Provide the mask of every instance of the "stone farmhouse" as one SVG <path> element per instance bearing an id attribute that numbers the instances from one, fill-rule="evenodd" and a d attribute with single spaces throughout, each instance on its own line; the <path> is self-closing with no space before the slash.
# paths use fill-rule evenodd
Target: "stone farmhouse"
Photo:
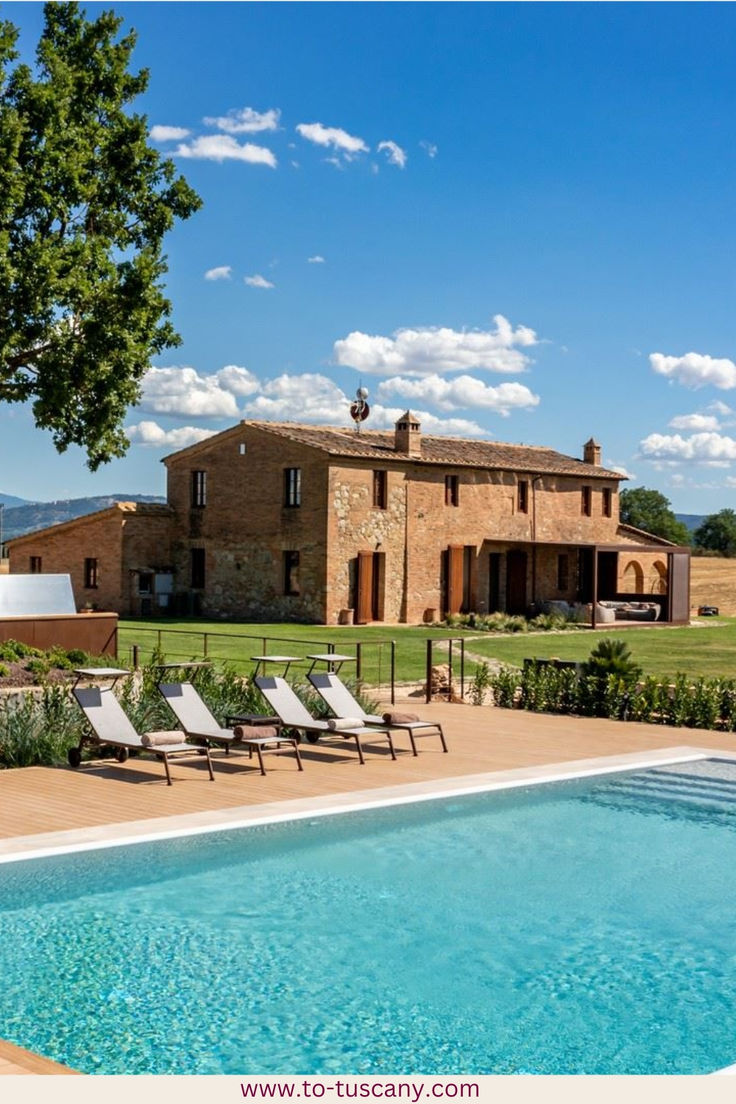
<path id="1" fill-rule="evenodd" d="M 543 447 L 423 435 L 418 420 L 407 410 L 392 431 L 352 430 L 287 423 L 243 422 L 166 458 L 168 505 L 124 504 L 9 541 L 11 572 L 71 572 L 78 604 L 113 609 L 123 614 L 190 613 L 234 619 L 297 620 L 322 623 L 419 622 L 460 611 L 521 613 L 542 601 L 590 603 L 595 618 L 597 601 L 645 598 L 658 605 L 659 619 L 679 624 L 689 618 L 689 551 L 618 522 L 619 473 L 601 467 L 601 446 L 589 439 L 580 460 Z"/>

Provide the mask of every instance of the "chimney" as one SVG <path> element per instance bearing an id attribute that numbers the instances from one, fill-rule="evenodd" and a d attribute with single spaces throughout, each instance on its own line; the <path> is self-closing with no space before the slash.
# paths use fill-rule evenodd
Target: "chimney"
<path id="1" fill-rule="evenodd" d="M 584 445 L 583 459 L 585 463 L 597 466 L 601 466 L 601 446 L 592 436 Z"/>
<path id="2" fill-rule="evenodd" d="M 422 453 L 421 444 L 421 430 L 419 420 L 408 410 L 395 424 L 395 451 L 411 457 L 420 458 Z"/>

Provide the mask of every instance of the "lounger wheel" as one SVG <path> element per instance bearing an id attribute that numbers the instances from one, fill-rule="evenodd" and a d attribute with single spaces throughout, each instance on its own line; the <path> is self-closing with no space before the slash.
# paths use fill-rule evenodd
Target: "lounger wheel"
<path id="1" fill-rule="evenodd" d="M 116 753 L 116 758 L 119 763 L 123 763 L 127 761 L 129 757 L 129 752 L 127 748 L 119 748 Z"/>
<path id="2" fill-rule="evenodd" d="M 80 766 L 82 759 L 81 749 L 75 746 L 68 749 L 67 757 L 69 765 L 73 768 L 77 768 Z"/>
<path id="3" fill-rule="evenodd" d="M 320 733 L 308 732 L 306 736 L 307 741 L 312 744 L 316 744 L 320 738 Z"/>

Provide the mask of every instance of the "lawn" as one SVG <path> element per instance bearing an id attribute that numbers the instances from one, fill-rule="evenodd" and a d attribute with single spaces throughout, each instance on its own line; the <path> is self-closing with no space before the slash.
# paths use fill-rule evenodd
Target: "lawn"
<path id="1" fill-rule="evenodd" d="M 736 618 L 718 618 L 706 624 L 676 627 L 649 627 L 618 629 L 613 625 L 600 632 L 585 630 L 578 632 L 486 637 L 467 642 L 466 647 L 473 656 L 482 656 L 521 666 L 525 657 L 585 660 L 596 641 L 605 638 L 622 639 L 627 643 L 633 655 L 646 674 L 673 675 L 681 671 L 693 676 L 722 676 L 736 678 Z"/>
<path id="2" fill-rule="evenodd" d="M 375 686 L 386 686 L 390 683 L 391 641 L 395 641 L 396 682 L 423 681 L 426 669 L 426 642 L 429 637 L 437 640 L 475 634 L 420 626 L 383 626 L 337 627 L 288 623 L 258 624 L 213 622 L 200 619 L 184 620 L 157 619 L 153 621 L 120 620 L 118 656 L 122 662 L 131 663 L 133 644 L 139 647 L 139 664 L 149 659 L 154 648 L 159 647 L 169 661 L 206 657 L 216 661 L 228 662 L 243 674 L 251 672 L 254 666 L 251 657 L 262 654 L 279 654 L 303 657 L 311 653 L 326 652 L 330 643 L 339 652 L 356 656 L 356 643 L 361 642 L 361 674 L 364 681 Z M 446 653 L 437 648 L 434 663 L 446 662 Z M 343 672 L 355 671 L 356 663 L 345 664 Z M 274 664 L 269 673 L 281 673 L 281 668 Z"/>
<path id="3" fill-rule="evenodd" d="M 586 630 L 558 633 L 528 633 L 503 636 L 417 626 L 387 626 L 335 627 L 286 623 L 266 624 L 226 623 L 197 620 L 120 621 L 119 635 L 119 659 L 130 664 L 133 644 L 139 646 L 139 662 L 145 662 L 158 645 L 169 660 L 201 658 L 204 654 L 215 661 L 226 661 L 245 674 L 253 670 L 252 656 L 265 653 L 304 656 L 312 652 L 326 651 L 329 643 L 339 652 L 356 655 L 356 642 L 362 642 L 362 679 L 372 685 L 387 686 L 390 679 L 390 641 L 396 641 L 396 682 L 422 681 L 426 667 L 426 640 L 464 636 L 469 657 L 490 658 L 521 666 L 525 657 L 585 660 L 597 641 L 605 637 L 623 638 L 646 673 L 671 676 L 681 671 L 696 675 L 736 677 L 736 618 L 719 618 L 702 625 L 675 627 L 608 628 L 596 633 Z M 446 662 L 446 650 L 435 648 L 435 663 Z M 345 665 L 344 673 L 356 670 L 353 663 Z M 474 665 L 468 661 L 470 674 Z"/>

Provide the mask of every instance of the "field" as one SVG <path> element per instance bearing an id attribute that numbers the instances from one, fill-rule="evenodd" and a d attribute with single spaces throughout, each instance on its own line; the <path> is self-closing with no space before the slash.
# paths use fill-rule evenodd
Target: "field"
<path id="1" fill-rule="evenodd" d="M 695 611 L 700 606 L 708 604 L 717 606 L 722 614 L 730 616 L 736 615 L 736 559 L 710 558 L 694 557 L 691 561 L 691 608 Z"/>

